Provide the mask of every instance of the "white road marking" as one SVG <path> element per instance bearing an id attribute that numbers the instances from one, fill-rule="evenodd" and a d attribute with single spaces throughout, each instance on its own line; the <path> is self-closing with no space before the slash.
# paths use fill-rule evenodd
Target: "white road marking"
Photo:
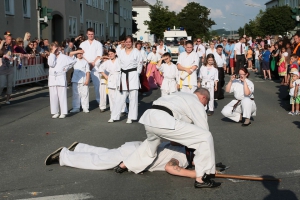
<path id="1" fill-rule="evenodd" d="M 80 193 L 78 194 L 59 195 L 53 196 L 39 197 L 23 199 L 18 199 L 21 200 L 77 200 L 90 199 L 94 198 L 91 194 L 87 193 Z"/>

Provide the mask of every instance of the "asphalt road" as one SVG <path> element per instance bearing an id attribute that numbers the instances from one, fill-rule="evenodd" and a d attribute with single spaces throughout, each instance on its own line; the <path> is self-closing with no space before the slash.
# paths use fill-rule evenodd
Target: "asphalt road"
<path id="1" fill-rule="evenodd" d="M 223 106 L 234 97 L 230 94 L 226 94 L 225 99 L 216 102 L 215 114 L 208 118 L 210 129 L 214 137 L 216 157 L 216 162 L 221 162 L 231 167 L 226 170 L 226 174 L 247 175 L 257 175 L 267 177 L 275 177 L 283 179 L 280 183 L 271 182 L 237 181 L 225 179 L 216 179 L 223 183 L 219 189 L 194 189 L 192 179 L 172 176 L 164 172 L 149 172 L 139 176 L 132 173 L 115 174 L 112 170 L 104 171 L 93 171 L 76 169 L 57 165 L 45 166 L 44 160 L 48 154 L 61 146 L 68 146 L 75 141 L 111 148 L 117 147 L 127 141 L 145 140 L 146 136 L 143 126 L 137 122 L 127 125 L 125 117 L 119 122 L 108 124 L 110 112 L 100 113 L 94 98 L 92 86 L 90 99 L 91 112 L 87 114 L 81 112 L 63 119 L 51 119 L 48 91 L 44 90 L 14 99 L 9 106 L 3 105 L 0 112 L 0 199 L 123 199 L 281 199 L 300 199 L 300 131 L 300 116 L 291 116 L 287 114 L 289 110 L 289 101 L 283 101 L 279 99 L 287 94 L 286 89 L 271 81 L 265 81 L 252 75 L 252 79 L 255 85 L 255 99 L 258 109 L 257 116 L 252 120 L 252 125 L 246 128 L 237 123 L 224 119 L 220 112 Z M 139 108 L 140 116 L 161 93 L 157 90 L 146 96 L 141 98 Z M 69 96 L 68 103 L 71 107 L 71 93 L 68 89 Z"/>

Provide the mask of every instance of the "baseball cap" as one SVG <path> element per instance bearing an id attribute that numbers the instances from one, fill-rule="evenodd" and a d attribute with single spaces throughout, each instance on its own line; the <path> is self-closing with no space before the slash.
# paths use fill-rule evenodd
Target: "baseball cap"
<path id="1" fill-rule="evenodd" d="M 293 75 L 295 75 L 299 76 L 299 72 L 297 71 L 292 72 Z"/>
<path id="2" fill-rule="evenodd" d="M 7 31 L 3 33 L 5 34 L 3 35 L 13 35 L 8 31 Z"/>

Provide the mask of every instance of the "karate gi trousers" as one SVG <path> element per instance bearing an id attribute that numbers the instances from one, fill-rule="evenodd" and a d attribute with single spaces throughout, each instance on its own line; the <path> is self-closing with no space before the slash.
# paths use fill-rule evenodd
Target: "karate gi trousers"
<path id="1" fill-rule="evenodd" d="M 221 113 L 226 117 L 236 122 L 239 122 L 240 118 L 241 113 L 242 114 L 244 119 L 245 118 L 250 119 L 251 116 L 256 116 L 256 105 L 254 100 L 252 100 L 248 97 L 244 97 L 244 98 L 236 108 L 237 109 L 233 110 L 233 106 L 237 103 L 238 100 L 233 100 L 222 109 Z"/>
<path id="2" fill-rule="evenodd" d="M 130 91 L 125 90 L 121 92 L 120 91 L 116 91 L 116 98 L 114 103 L 114 107 L 111 114 L 111 119 L 115 120 L 119 120 L 120 119 L 120 115 L 124 106 L 125 101 L 126 103 L 126 98 L 129 97 L 129 106 L 128 119 L 135 120 L 137 120 L 138 114 L 138 90 L 128 90 Z"/>
<path id="3" fill-rule="evenodd" d="M 223 89 L 222 89 L 225 84 L 225 75 L 223 67 L 218 67 L 218 76 L 219 80 L 217 84 L 217 91 L 214 91 L 214 98 L 217 99 L 224 99 L 224 94 Z"/>
<path id="4" fill-rule="evenodd" d="M 68 114 L 67 97 L 67 87 L 63 86 L 50 86 L 49 88 L 50 104 L 51 114 L 56 114 L 60 113 L 65 115 Z M 60 111 L 59 113 L 59 109 L 60 107 Z"/>
<path id="5" fill-rule="evenodd" d="M 214 111 L 214 91 L 215 93 L 214 88 L 214 81 L 209 80 L 209 81 L 202 80 L 201 86 L 202 88 L 206 88 L 209 91 L 210 95 L 210 100 L 208 104 L 208 110 L 210 111 Z"/>
<path id="6" fill-rule="evenodd" d="M 72 90 L 73 94 L 72 99 L 72 105 L 73 109 L 80 109 L 80 103 L 82 107 L 84 109 L 89 109 L 89 87 L 81 83 L 77 83 L 73 82 L 72 85 Z"/>
<path id="7" fill-rule="evenodd" d="M 99 107 L 102 111 L 102 109 L 106 109 L 107 105 L 107 96 L 109 92 L 107 86 L 107 84 L 105 83 L 101 83 L 100 86 L 100 100 Z"/>
<path id="8" fill-rule="evenodd" d="M 194 93 L 194 92 L 197 88 L 197 86 L 192 86 L 190 89 L 188 85 L 183 85 L 181 89 L 180 88 L 180 92 Z"/>
<path id="9" fill-rule="evenodd" d="M 83 169 L 96 170 L 102 170 L 111 169 L 117 166 L 121 161 L 125 159 L 135 151 L 139 146 L 142 143 L 137 141 L 135 142 L 127 142 L 120 147 L 116 149 L 110 149 L 99 147 L 92 146 L 85 144 L 79 143 L 76 147 L 74 151 L 70 151 L 66 148 L 63 148 L 60 154 L 59 159 L 60 166 L 66 166 Z"/>
<path id="10" fill-rule="evenodd" d="M 116 99 L 116 95 L 118 91 L 116 89 L 112 88 L 108 88 L 108 95 L 109 99 L 110 111 L 111 111 L 111 113 L 114 108 Z M 126 103 L 125 101 L 121 110 L 122 114 L 124 112 L 128 112 L 127 110 Z"/>
<path id="11" fill-rule="evenodd" d="M 98 71 L 94 68 L 93 68 L 90 73 L 91 78 L 94 86 L 96 101 L 97 101 L 99 105 L 100 101 L 100 76 Z"/>
<path id="12" fill-rule="evenodd" d="M 147 133 L 147 139 L 140 145 L 136 151 L 123 161 L 127 168 L 135 173 L 138 173 L 144 170 L 147 166 L 151 164 L 156 157 L 157 153 L 157 148 L 161 142 L 161 138 L 162 138 L 179 143 L 195 150 L 194 154 L 195 154 L 194 160 L 196 173 L 197 177 L 200 177 L 204 175 L 204 173 L 209 174 L 215 174 L 215 159 L 213 138 L 210 132 L 199 127 L 195 125 L 184 122 L 180 120 L 176 120 L 175 128 L 174 130 L 157 128 L 145 125 L 146 135 Z"/>

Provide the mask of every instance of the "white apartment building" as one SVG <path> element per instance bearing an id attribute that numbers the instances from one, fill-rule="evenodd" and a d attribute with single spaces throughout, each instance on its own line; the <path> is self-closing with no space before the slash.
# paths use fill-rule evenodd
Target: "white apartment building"
<path id="1" fill-rule="evenodd" d="M 138 31 L 132 36 L 135 38 L 142 41 L 149 42 L 153 43 L 155 41 L 152 41 L 154 37 L 150 34 L 150 30 L 149 30 L 147 25 L 144 25 L 145 20 L 146 21 L 150 21 L 149 13 L 150 11 L 150 4 L 144 0 L 134 0 L 132 3 L 132 10 L 136 12 L 137 12 L 137 16 L 132 18 L 135 20 L 136 20 Z"/>

